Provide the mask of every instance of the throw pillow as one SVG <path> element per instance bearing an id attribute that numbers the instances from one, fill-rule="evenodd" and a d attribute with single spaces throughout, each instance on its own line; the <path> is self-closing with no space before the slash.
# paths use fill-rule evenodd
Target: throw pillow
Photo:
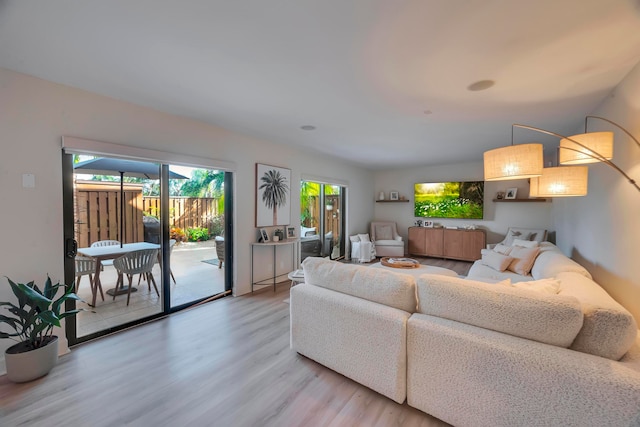
<path id="1" fill-rule="evenodd" d="M 482 254 L 481 263 L 488 266 L 493 269 L 502 272 L 506 270 L 509 266 L 513 258 L 509 256 L 501 254 L 497 252 L 491 251 L 487 251 Z"/>
<path id="2" fill-rule="evenodd" d="M 392 229 L 390 225 L 383 225 L 381 226 L 376 226 L 375 231 L 376 236 L 376 240 L 393 240 L 393 234 Z"/>
<path id="3" fill-rule="evenodd" d="M 353 243 L 360 242 L 360 239 L 358 235 L 354 235 L 356 236 L 350 236 L 350 242 Z"/>
<path id="4" fill-rule="evenodd" d="M 513 247 L 502 244 L 497 244 L 493 249 L 493 251 L 503 255 L 509 255 Z"/>
<path id="5" fill-rule="evenodd" d="M 558 294 L 560 290 L 560 280 L 553 278 L 544 279 L 532 281 L 516 282 L 510 285 L 517 288 L 523 289 L 546 293 L 554 294 Z"/>
<path id="6" fill-rule="evenodd" d="M 509 254 L 513 259 L 507 269 L 521 275 L 528 275 L 530 271 L 533 266 L 535 259 L 539 253 L 539 247 L 531 248 L 526 248 L 518 246 L 514 246 Z"/>
<path id="7" fill-rule="evenodd" d="M 510 229 L 504 241 L 502 242 L 506 245 L 511 246 L 513 242 L 514 239 L 527 240 L 531 240 L 531 233 L 525 233 L 521 231 L 517 230 L 512 230 Z"/>
<path id="8" fill-rule="evenodd" d="M 370 234 L 358 234 L 360 241 L 365 242 L 369 242 L 371 241 L 369 235 Z"/>
<path id="9" fill-rule="evenodd" d="M 514 239 L 512 245 L 513 246 L 517 246 L 529 248 L 538 247 L 539 245 L 540 244 L 536 241 L 531 241 L 518 239 Z"/>

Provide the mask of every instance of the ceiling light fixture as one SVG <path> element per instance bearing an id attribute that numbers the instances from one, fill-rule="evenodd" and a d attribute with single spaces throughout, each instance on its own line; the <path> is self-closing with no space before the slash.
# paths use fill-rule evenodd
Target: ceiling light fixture
<path id="1" fill-rule="evenodd" d="M 613 168 L 625 178 L 634 188 L 640 192 L 640 186 L 624 171 L 610 160 L 613 156 L 613 140 L 609 132 L 587 132 L 587 125 L 590 118 L 603 120 L 617 127 L 626 133 L 636 144 L 640 149 L 640 142 L 628 131 L 613 121 L 597 116 L 587 116 L 585 120 L 585 133 L 568 137 L 554 132 L 531 126 L 518 124 L 512 124 L 512 146 L 491 150 L 484 153 L 485 180 L 493 181 L 522 178 L 522 176 L 513 172 L 513 165 L 516 161 L 520 164 L 542 162 L 543 157 L 541 152 L 517 153 L 509 156 L 499 154 L 520 146 L 513 146 L 513 128 L 517 127 L 534 131 L 560 138 L 559 153 L 560 163 L 573 164 L 591 162 L 601 162 Z M 586 195 L 587 177 L 588 173 L 585 169 L 557 167 L 544 169 L 538 176 L 531 176 L 531 195 L 538 197 L 552 197 Z M 560 156 L 567 151 L 570 155 Z M 517 155 L 517 159 L 511 158 Z"/>
<path id="2" fill-rule="evenodd" d="M 480 80 L 469 85 L 467 88 L 470 91 L 480 91 L 488 89 L 494 86 L 495 85 L 495 81 L 491 80 Z"/>

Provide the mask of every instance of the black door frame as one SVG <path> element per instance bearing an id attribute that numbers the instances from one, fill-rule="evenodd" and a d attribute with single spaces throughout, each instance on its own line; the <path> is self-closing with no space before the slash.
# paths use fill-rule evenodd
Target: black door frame
<path id="1" fill-rule="evenodd" d="M 233 285 L 233 172 L 225 172 L 225 291 L 221 294 L 206 297 L 177 306 L 171 308 L 170 291 L 170 265 L 167 261 L 162 263 L 163 308 L 161 312 L 78 338 L 75 318 L 65 322 L 65 330 L 69 347 L 150 321 L 165 317 L 170 314 L 217 297 L 230 295 Z M 63 203 L 63 229 L 64 281 L 69 289 L 75 286 L 75 251 L 77 247 L 75 240 L 74 205 L 73 170 L 73 154 L 66 154 L 63 149 L 62 153 Z M 162 195 L 168 194 L 169 165 L 161 161 L 160 197 L 161 213 L 162 259 L 166 259 L 170 256 L 169 233 L 169 198 Z M 75 300 L 66 300 L 65 305 L 65 310 L 72 310 L 76 308 Z"/>

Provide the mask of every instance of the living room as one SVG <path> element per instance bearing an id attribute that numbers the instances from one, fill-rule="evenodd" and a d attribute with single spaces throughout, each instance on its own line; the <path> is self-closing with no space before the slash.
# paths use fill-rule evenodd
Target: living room
<path id="1" fill-rule="evenodd" d="M 308 148 L 311 143 L 323 148 L 322 126 L 315 109 L 286 118 L 271 116 L 266 120 L 291 129 L 285 140 L 261 137 L 259 132 L 244 132 L 243 114 L 270 111 L 279 91 L 283 99 L 291 95 L 280 89 L 261 93 L 265 101 L 258 106 L 243 102 L 244 92 L 231 95 L 232 102 L 218 108 L 240 111 L 237 121 L 212 124 L 216 118 L 198 114 L 196 106 L 214 102 L 190 88 L 182 104 L 173 106 L 152 94 L 141 103 L 128 102 L 127 94 L 136 92 L 135 83 L 123 82 L 121 87 L 112 88 L 89 85 L 110 64 L 84 64 L 88 69 L 77 82 L 65 78 L 71 72 L 64 63 L 82 64 L 82 54 L 64 50 L 51 59 L 43 55 L 32 64 L 21 54 L 37 48 L 22 39 L 12 45 L 0 30 L 0 123 L 3 151 L 0 163 L 0 189 L 5 198 L 3 217 L 6 246 L 0 265 L 0 274 L 19 281 L 43 281 L 49 275 L 56 280 L 64 277 L 61 145 L 62 136 L 75 136 L 138 148 L 219 160 L 230 163 L 235 176 L 236 205 L 235 210 L 234 296 L 250 294 L 250 244 L 258 239 L 255 221 L 255 166 L 257 162 L 291 168 L 291 182 L 316 178 L 335 179 L 348 184 L 347 230 L 351 234 L 367 232 L 372 219 L 397 221 L 400 234 L 406 238 L 408 227 L 415 223 L 411 203 L 395 204 L 375 203 L 378 193 L 396 191 L 410 199 L 416 182 L 483 179 L 482 149 L 470 159 L 466 153 L 432 135 L 428 149 L 437 160 L 441 152 L 453 151 L 453 158 L 404 165 L 394 164 L 390 154 L 384 167 L 384 152 L 394 151 L 393 140 L 387 140 L 388 146 L 367 148 L 367 134 L 349 150 L 361 154 L 362 163 L 328 154 L 326 150 Z M 553 232 L 557 246 L 567 255 L 582 264 L 614 299 L 624 306 L 640 323 L 640 281 L 634 244 L 640 236 L 640 193 L 621 176 L 604 164 L 589 165 L 589 191 L 586 197 L 557 198 L 545 203 L 492 203 L 495 193 L 516 186 L 518 199 L 528 197 L 528 180 L 485 182 L 485 219 L 476 221 L 448 220 L 440 222 L 457 226 L 474 225 L 487 229 L 487 243 L 499 242 L 511 225 L 544 228 Z M 554 102 L 531 99 L 532 109 L 505 115 L 501 138 L 493 140 L 493 148 L 509 145 L 514 121 L 539 126 L 565 134 L 582 133 L 586 114 L 609 118 L 640 137 L 640 68 L 638 54 L 623 53 L 615 64 L 621 64 L 614 85 L 601 87 L 595 84 L 582 95 L 598 94 L 599 99 L 565 115 L 539 112 Z M 621 131 L 599 122 L 596 129 L 615 131 L 614 162 L 633 177 L 640 180 L 640 150 Z M 17 34 L 16 25 L 27 25 L 30 9 L 16 12 L 23 22 L 10 24 L 4 20 L 17 2 L 4 1 L 0 5 L 0 28 L 9 28 Z M 410 122 L 438 117 L 438 111 L 425 115 L 427 95 L 403 119 Z M 543 135 L 517 130 L 514 136 L 516 144 L 542 139 Z M 640 53 L 638 31 L 625 34 L 624 46 Z M 556 138 L 543 139 L 550 152 L 546 160 L 555 164 Z M 164 82 L 163 86 L 179 86 L 191 77 L 186 73 Z M 37 68 L 45 63 L 60 66 L 47 76 L 38 74 Z M 76 25 L 77 35 L 87 30 L 87 23 L 75 17 L 67 25 Z M 43 39 L 59 23 L 51 21 L 37 33 Z M 292 219 L 301 209 L 293 191 L 291 205 Z M 0 301 L 12 298 L 6 283 L 0 287 Z M 24 174 L 34 174 L 34 188 L 23 186 Z M 246 82 L 248 92 L 260 90 L 261 80 Z M 620 45 L 599 45 L 592 50 L 608 51 Z M 558 67 L 563 60 L 543 64 L 544 69 Z M 317 125 L 316 131 L 301 131 L 300 125 Z M 575 2 L 576 20 L 585 5 Z M 365 163 L 368 155 L 378 163 L 374 168 Z M 341 88 L 333 88 L 338 109 Z M 334 114 L 358 114 L 357 107 Z M 0 344 L 2 352 L 12 343 L 5 339 Z M 560 106 L 570 102 L 560 98 L 552 100 Z M 566 89 L 547 83 L 559 94 Z M 626 2 L 615 1 L 616 7 L 626 9 Z M 297 139 L 306 141 L 304 146 L 289 143 Z M 486 118 L 480 115 L 470 121 L 480 123 Z M 458 119 L 453 115 L 444 120 L 455 123 Z M 348 136 L 338 139 L 349 147 Z M 458 118 L 470 127 L 467 116 Z M 483 70 L 476 79 L 488 78 Z M 593 46 L 579 43 L 587 51 Z M 486 130 L 479 125 L 478 136 Z M 142 64 L 145 73 L 154 74 Z M 177 55 L 170 62 L 181 62 Z M 577 28 L 575 38 L 583 35 Z"/>

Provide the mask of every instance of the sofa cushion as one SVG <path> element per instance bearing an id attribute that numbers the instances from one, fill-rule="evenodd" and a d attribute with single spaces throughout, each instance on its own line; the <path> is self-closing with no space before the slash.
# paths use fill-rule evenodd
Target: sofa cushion
<path id="1" fill-rule="evenodd" d="M 409 275 L 400 274 L 382 269 L 346 264 L 315 257 L 309 257 L 302 262 L 305 278 L 305 283 L 322 287 L 396 308 L 411 313 L 415 311 L 417 305 L 415 289 L 415 278 Z"/>
<path id="2" fill-rule="evenodd" d="M 514 246 L 509 254 L 509 256 L 513 259 L 507 268 L 509 270 L 521 275 L 526 275 L 530 272 L 535 260 L 539 253 L 539 248 L 536 247 L 532 248 L 527 248 L 518 246 Z"/>
<path id="3" fill-rule="evenodd" d="M 522 289 L 532 291 L 540 292 L 544 292 L 552 294 L 559 294 L 561 284 L 559 280 L 554 278 L 543 279 L 530 281 L 515 282 L 511 283 L 511 286 Z"/>
<path id="4" fill-rule="evenodd" d="M 467 278 L 472 280 L 481 281 L 489 281 L 493 282 L 503 280 L 508 278 L 512 280 L 512 282 L 534 280 L 532 276 L 530 275 L 523 276 L 508 270 L 501 272 L 483 264 L 481 260 L 476 260 L 468 272 Z"/>
<path id="5" fill-rule="evenodd" d="M 536 259 L 534 264 L 530 271 L 534 279 L 539 279 L 555 277 L 562 272 L 574 272 L 582 275 L 587 278 L 591 279 L 591 276 L 587 270 L 579 264 L 569 258 L 559 251 L 555 246 L 551 247 L 540 247 L 541 252 Z"/>
<path id="6" fill-rule="evenodd" d="M 521 290 L 509 287 L 444 276 L 424 275 L 417 279 L 418 305 L 418 312 L 457 321 L 508 334 L 566 348 L 571 344 L 582 326 L 583 318 L 580 303 L 576 298 Z"/>
<path id="7" fill-rule="evenodd" d="M 580 302 L 584 317 L 584 324 L 570 348 L 579 351 L 615 360 L 619 360 L 633 345 L 637 332 L 637 324 L 633 316 L 610 296 L 603 288 L 593 281 L 578 273 L 572 272 L 564 272 L 557 275 L 562 284 L 559 295 L 566 295 L 576 297 Z"/>
<path id="8" fill-rule="evenodd" d="M 482 256 L 481 260 L 482 264 L 486 265 L 498 271 L 505 271 L 509 266 L 512 262 L 513 258 L 509 256 L 500 254 L 501 253 L 482 249 Z"/>

